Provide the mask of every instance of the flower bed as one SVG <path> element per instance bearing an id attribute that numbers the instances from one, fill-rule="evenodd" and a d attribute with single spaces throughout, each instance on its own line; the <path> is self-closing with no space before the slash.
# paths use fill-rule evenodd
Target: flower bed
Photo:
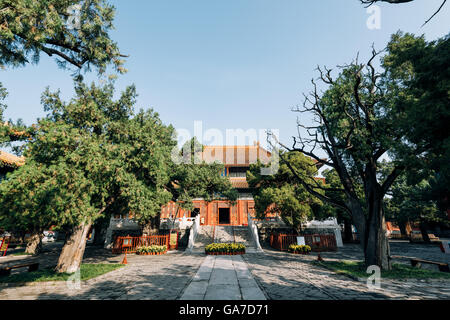
<path id="1" fill-rule="evenodd" d="M 245 245 L 238 243 L 214 243 L 207 245 L 205 248 L 205 253 L 208 255 L 233 255 L 244 254 L 245 252 Z"/>
<path id="2" fill-rule="evenodd" d="M 295 254 L 309 254 L 311 251 L 311 247 L 308 245 L 301 245 L 291 244 L 288 249 L 288 252 Z"/>
<path id="3" fill-rule="evenodd" d="M 158 255 L 165 254 L 167 251 L 167 246 L 165 245 L 152 245 L 150 246 L 142 246 L 137 248 L 136 250 L 136 254 L 141 255 Z"/>

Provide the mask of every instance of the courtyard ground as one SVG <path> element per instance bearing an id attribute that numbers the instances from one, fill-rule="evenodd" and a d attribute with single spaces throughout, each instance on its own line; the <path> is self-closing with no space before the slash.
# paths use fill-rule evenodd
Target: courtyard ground
<path id="1" fill-rule="evenodd" d="M 73 282 L 41 283 L 25 286 L 10 286 L 0 283 L 0 300 L 13 299 L 23 300 L 46 299 L 138 299 L 165 300 L 188 299 L 256 299 L 291 300 L 348 300 L 361 299 L 366 300 L 383 299 L 450 299 L 450 280 L 441 279 L 427 280 L 401 280 L 381 279 L 381 289 L 369 289 L 364 281 L 358 281 L 313 264 L 317 257 L 316 252 L 308 256 L 290 254 L 265 248 L 263 254 L 248 253 L 240 257 L 213 257 L 202 254 L 188 254 L 180 251 L 158 256 L 147 256 L 127 255 L 128 265 L 119 269 L 90 280 L 79 283 Z M 419 258 L 446 262 L 450 261 L 450 255 L 442 253 L 437 246 L 414 244 L 394 240 L 391 244 L 391 254 L 394 258 L 394 262 L 409 263 L 409 258 Z M 21 262 L 40 261 L 40 268 L 52 266 L 56 264 L 61 244 L 47 244 L 44 253 L 39 256 L 8 256 L 0 259 L 0 267 Z M 114 255 L 108 250 L 97 247 L 87 247 L 83 263 L 120 263 L 124 255 Z M 362 254 L 358 245 L 347 244 L 337 252 L 321 253 L 324 260 L 362 260 Z"/>

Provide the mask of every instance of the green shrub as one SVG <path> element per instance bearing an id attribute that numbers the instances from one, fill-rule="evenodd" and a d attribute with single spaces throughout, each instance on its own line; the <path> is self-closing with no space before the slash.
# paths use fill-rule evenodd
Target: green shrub
<path id="1" fill-rule="evenodd" d="M 207 245 L 205 248 L 205 252 L 208 253 L 228 253 L 245 252 L 245 246 L 244 244 L 236 243 L 214 243 Z"/>
<path id="2" fill-rule="evenodd" d="M 294 253 L 310 253 L 311 251 L 311 247 L 308 245 L 301 245 L 291 244 L 288 249 L 289 252 Z"/>
<path id="3" fill-rule="evenodd" d="M 165 245 L 159 246 L 161 245 L 153 245 L 149 246 L 142 246 L 137 248 L 136 251 L 137 254 L 152 253 L 162 253 L 167 251 L 167 246 Z"/>

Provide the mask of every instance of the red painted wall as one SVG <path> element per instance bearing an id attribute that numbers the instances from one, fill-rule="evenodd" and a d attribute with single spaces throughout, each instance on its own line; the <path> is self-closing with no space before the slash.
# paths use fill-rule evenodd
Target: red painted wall
<path id="1" fill-rule="evenodd" d="M 248 225 L 247 213 L 249 212 L 251 216 L 255 216 L 254 204 L 254 200 L 238 200 L 233 204 L 225 200 L 219 200 L 208 202 L 201 200 L 193 200 L 194 207 L 200 209 L 200 223 L 203 225 L 219 225 L 219 208 L 230 208 L 230 225 Z M 171 202 L 162 207 L 161 214 L 162 219 L 171 217 L 174 218 L 178 207 L 175 202 Z M 183 216 L 190 217 L 191 215 L 190 211 L 179 208 L 176 218 L 182 218 Z M 275 214 L 268 214 L 266 216 L 271 217 L 275 216 Z"/>

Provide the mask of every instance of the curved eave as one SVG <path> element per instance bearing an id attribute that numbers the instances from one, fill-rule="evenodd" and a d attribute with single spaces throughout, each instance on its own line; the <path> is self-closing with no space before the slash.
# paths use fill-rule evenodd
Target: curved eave
<path id="1" fill-rule="evenodd" d="M 6 168 L 15 169 L 25 164 L 25 158 L 23 157 L 19 157 L 9 153 L 2 151 L 0 151 L 0 168 Z"/>

